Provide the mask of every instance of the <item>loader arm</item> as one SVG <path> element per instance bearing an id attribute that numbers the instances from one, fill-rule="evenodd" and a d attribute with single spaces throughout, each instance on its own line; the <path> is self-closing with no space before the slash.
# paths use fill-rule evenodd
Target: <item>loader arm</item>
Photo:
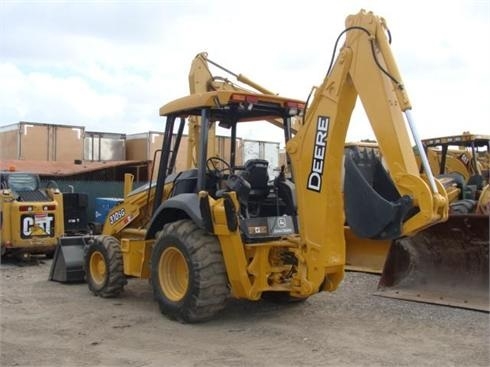
<path id="1" fill-rule="evenodd" d="M 213 76 L 208 66 L 208 62 L 226 71 L 236 77 L 237 80 L 256 89 L 265 94 L 273 94 L 273 93 L 255 83 L 241 74 L 237 75 L 208 59 L 207 53 L 204 52 L 197 54 L 192 63 L 189 75 L 189 89 L 191 94 L 203 93 L 214 90 L 227 90 L 244 91 L 244 89 L 225 78 Z M 200 132 L 200 117 L 194 116 L 190 116 L 188 125 L 189 133 L 187 152 L 187 168 L 197 167 L 198 147 Z M 209 130 L 208 139 L 208 156 L 216 156 L 216 126 Z"/>
<path id="2" fill-rule="evenodd" d="M 329 271 L 345 264 L 344 215 L 344 200 L 348 222 L 354 232 L 360 232 L 364 237 L 388 239 L 410 235 L 428 226 L 447 219 L 448 211 L 447 195 L 442 185 L 432 177 L 422 177 L 416 162 L 403 114 L 412 108 L 402 82 L 386 36 L 387 29 L 384 19 L 363 10 L 346 18 L 345 42 L 322 84 L 317 89 L 305 117 L 304 125 L 286 146 L 292 165 L 296 188 L 300 234 L 303 247 L 303 255 L 308 266 L 308 280 L 320 285 L 325 273 L 331 274 L 322 287 L 327 290 L 334 290 L 342 275 Z M 374 132 L 391 179 L 400 197 L 387 200 L 365 187 L 350 159 L 346 158 L 344 199 L 342 182 L 344 146 L 350 119 L 358 96 L 361 101 Z M 378 228 L 377 233 L 372 233 L 372 228 Z"/>
<path id="3" fill-rule="evenodd" d="M 246 86 L 252 88 L 253 92 L 259 92 L 263 94 L 267 94 L 274 95 L 275 93 L 253 81 L 243 74 L 237 74 L 209 59 L 207 52 L 201 52 L 194 57 L 189 74 L 189 86 L 190 94 L 203 93 L 211 91 L 236 91 L 251 92 L 242 86 L 238 85 L 223 77 L 214 76 L 209 68 L 209 64 L 211 64 L 232 76 L 239 82 Z M 199 141 L 200 131 L 200 117 L 194 116 L 190 116 L 188 125 L 189 133 L 187 151 L 187 168 L 197 167 L 197 149 Z M 216 156 L 216 128 L 209 129 L 208 140 L 208 156 Z M 282 129 L 284 128 L 281 119 L 269 119 L 268 122 Z"/>
<path id="4" fill-rule="evenodd" d="M 150 219 L 151 215 L 152 204 L 154 199 L 155 193 L 154 187 L 147 186 L 145 189 L 125 196 L 124 201 L 112 208 L 109 212 L 105 220 L 102 233 L 104 235 L 114 236 L 121 239 L 126 233 L 128 227 L 134 230 L 138 228 L 144 228 Z"/>

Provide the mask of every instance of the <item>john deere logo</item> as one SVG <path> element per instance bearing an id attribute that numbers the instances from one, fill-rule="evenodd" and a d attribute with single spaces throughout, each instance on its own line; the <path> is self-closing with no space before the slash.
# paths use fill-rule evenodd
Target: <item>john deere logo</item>
<path id="1" fill-rule="evenodd" d="M 319 192 L 321 191 L 322 179 L 327 142 L 328 131 L 329 123 L 329 117 L 325 116 L 318 116 L 317 121 L 317 126 L 314 145 L 313 149 L 312 160 L 312 165 L 310 173 L 308 177 L 307 188 L 309 190 Z"/>
<path id="2" fill-rule="evenodd" d="M 278 221 L 278 227 L 281 228 L 285 228 L 287 225 L 286 219 L 284 218 L 279 218 Z"/>

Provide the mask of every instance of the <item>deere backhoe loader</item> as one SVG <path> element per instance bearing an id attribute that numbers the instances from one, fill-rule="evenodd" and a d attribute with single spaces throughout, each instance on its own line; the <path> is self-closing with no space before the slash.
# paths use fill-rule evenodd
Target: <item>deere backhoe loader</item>
<path id="1" fill-rule="evenodd" d="M 203 52 L 196 55 L 191 65 L 189 76 L 190 94 L 219 90 L 250 91 L 252 87 L 255 92 L 273 95 L 276 94 L 241 74 L 234 73 L 227 68 L 210 59 L 207 53 Z M 377 273 L 381 273 L 391 241 L 387 240 L 374 240 L 357 237 L 352 231 L 349 226 L 345 226 L 346 248 L 346 269 L 350 270 Z M 189 121 L 189 133 L 187 149 L 187 168 L 196 167 L 197 163 L 200 118 L 190 116 Z M 346 148 L 357 150 L 359 154 L 379 154 L 377 145 L 365 142 L 346 143 Z M 208 134 L 208 154 L 216 156 L 215 129 L 211 128 Z M 213 75 L 210 69 L 210 64 L 235 79 L 240 85 L 225 77 Z M 302 121 L 301 116 L 292 117 L 291 130 L 295 134 L 301 127 Z M 283 128 L 281 121 L 276 119 L 269 119 L 268 122 L 279 128 Z"/>
<path id="2" fill-rule="evenodd" d="M 135 190 L 131 190 L 134 177 L 130 174 L 125 175 L 124 192 L 124 199 L 120 204 L 113 207 L 109 212 L 101 228 L 94 231 L 94 234 L 101 234 L 107 236 L 113 236 L 118 239 L 127 238 L 144 238 L 152 213 L 156 185 L 153 181 L 154 169 L 150 178 L 151 184 L 146 184 Z M 209 59 L 207 53 L 203 52 L 196 55 L 192 62 L 188 77 L 190 94 L 197 94 L 212 91 L 239 91 L 274 95 L 274 93 L 242 74 L 237 74 Z M 86 239 L 68 238 L 62 238 L 58 247 L 51 269 L 49 279 L 64 282 L 79 282 L 84 280 L 84 268 L 83 249 Z M 186 169 L 195 168 L 197 163 L 200 129 L 200 116 L 190 116 L 188 120 L 188 138 L 186 154 Z M 216 129 L 214 126 L 208 130 L 208 156 L 216 156 Z M 213 75 L 208 65 L 212 65 L 236 79 L 235 83 L 225 77 Z M 266 121 L 282 128 L 282 120 L 270 119 Z M 183 135 L 183 129 L 176 134 L 179 146 Z M 161 150 L 155 152 L 153 162 L 157 162 Z M 176 153 L 170 166 L 175 167 Z M 123 216 L 125 220 L 120 220 Z"/>
<path id="3" fill-rule="evenodd" d="M 362 10 L 346 19 L 345 42 L 309 106 L 300 101 L 268 94 L 222 90 L 193 94 L 171 102 L 160 108 L 160 115 L 166 118 L 165 133 L 155 190 L 151 220 L 145 229 L 119 239 L 107 235 L 85 238 L 84 253 L 87 284 L 93 293 L 105 297 L 118 296 L 129 277 L 149 278 L 161 312 L 171 318 L 186 322 L 199 322 L 213 317 L 224 308 L 229 297 L 256 300 L 267 297 L 282 300 L 303 300 L 321 291 L 334 291 L 343 280 L 345 261 L 344 224 L 346 220 L 358 236 L 374 239 L 391 239 L 414 235 L 419 231 L 447 219 L 448 203 L 446 191 L 440 182 L 431 175 L 426 156 L 423 162 L 426 174 L 420 174 L 411 145 L 404 112 L 417 143 L 421 147 L 410 113 L 410 104 L 389 45 L 385 20 Z M 236 166 L 236 125 L 269 119 L 282 120 L 291 177 L 282 172 L 271 183 L 267 174 L 267 162 L 258 159 L 244 166 Z M 358 95 L 371 123 L 388 170 L 375 157 L 344 153 L 344 144 L 350 118 Z M 175 158 L 178 153 L 183 127 L 191 116 L 201 117 L 196 168 L 174 173 Z M 230 161 L 208 155 L 208 133 L 215 123 L 231 131 Z M 304 122 L 294 135 L 291 125 L 292 117 L 302 116 Z M 367 170 L 377 178 L 373 188 L 364 177 Z M 115 223 L 129 220 L 124 211 L 113 218 Z"/>

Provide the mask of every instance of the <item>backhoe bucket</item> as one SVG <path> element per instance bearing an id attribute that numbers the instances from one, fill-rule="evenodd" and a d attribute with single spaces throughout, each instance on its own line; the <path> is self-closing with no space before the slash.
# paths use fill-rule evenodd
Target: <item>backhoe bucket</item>
<path id="1" fill-rule="evenodd" d="M 85 282 L 85 274 L 83 266 L 84 262 L 84 247 L 86 243 L 86 237 L 78 236 L 68 237 L 61 238 L 56 248 L 51 266 L 49 277 L 49 280 L 66 283 Z"/>
<path id="2" fill-rule="evenodd" d="M 385 264 L 376 295 L 393 298 L 472 309 L 490 312 L 489 287 L 489 216 L 472 214 L 464 215 L 451 215 L 446 222 L 437 224 L 422 231 L 414 236 L 393 241 Z"/>

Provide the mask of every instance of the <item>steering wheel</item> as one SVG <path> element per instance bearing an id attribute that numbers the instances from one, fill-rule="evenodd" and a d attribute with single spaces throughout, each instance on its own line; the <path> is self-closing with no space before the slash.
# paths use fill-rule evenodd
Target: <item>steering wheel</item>
<path id="1" fill-rule="evenodd" d="M 233 170 L 230 164 L 221 158 L 216 156 L 215 156 L 208 158 L 206 162 L 206 166 L 209 171 L 213 171 L 220 175 L 225 171 L 229 171 L 231 175 L 232 172 L 233 174 Z M 219 169 L 219 163 L 222 163 L 224 166 L 224 168 Z"/>

